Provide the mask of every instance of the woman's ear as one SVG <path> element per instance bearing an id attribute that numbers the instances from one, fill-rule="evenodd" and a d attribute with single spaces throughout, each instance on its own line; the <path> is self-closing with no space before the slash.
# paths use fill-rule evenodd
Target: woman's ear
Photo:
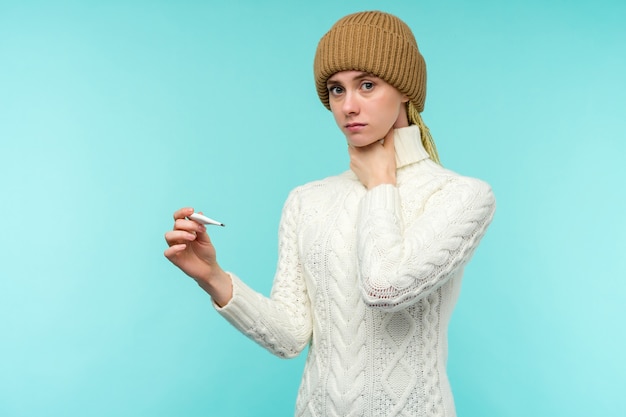
<path id="1" fill-rule="evenodd" d="M 401 101 L 403 103 L 407 103 L 411 100 L 410 99 L 407 95 L 403 95 Z"/>

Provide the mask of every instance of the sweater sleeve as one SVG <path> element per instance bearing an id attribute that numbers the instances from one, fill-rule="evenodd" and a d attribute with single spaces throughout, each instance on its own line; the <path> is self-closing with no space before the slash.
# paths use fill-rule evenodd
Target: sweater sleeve
<path id="1" fill-rule="evenodd" d="M 234 274 L 230 274 L 233 282 L 233 296 L 227 305 L 221 308 L 214 304 L 218 312 L 240 331 L 275 355 L 285 358 L 291 358 L 297 356 L 309 342 L 312 330 L 310 304 L 302 271 L 298 248 L 297 229 L 297 218 L 298 212 L 297 201 L 293 192 L 285 203 L 279 229 L 279 256 L 278 265 L 270 297 L 266 297 L 250 288 Z"/>
<path id="2" fill-rule="evenodd" d="M 362 294 L 367 305 L 389 311 L 396 311 L 406 307 L 425 297 L 445 283 L 452 274 L 467 263 L 491 221 L 495 210 L 495 200 L 490 187 L 480 180 L 464 177 L 452 177 L 446 183 L 428 191 L 424 206 L 405 208 L 406 220 L 402 215 L 400 196 L 398 188 L 392 185 L 381 185 L 368 191 L 360 203 L 357 240 L 359 275 Z"/>

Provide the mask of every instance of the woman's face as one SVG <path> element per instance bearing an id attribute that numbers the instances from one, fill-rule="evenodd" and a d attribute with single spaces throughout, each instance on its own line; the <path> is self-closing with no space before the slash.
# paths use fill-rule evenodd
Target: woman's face
<path id="1" fill-rule="evenodd" d="M 408 126 L 408 122 L 405 104 L 409 100 L 407 96 L 400 93 L 397 89 L 381 79 L 361 71 L 343 71 L 335 74 L 328 79 L 327 84 L 330 106 L 337 125 L 344 134 L 349 144 L 357 147 L 366 146 L 385 137 L 390 129 Z"/>

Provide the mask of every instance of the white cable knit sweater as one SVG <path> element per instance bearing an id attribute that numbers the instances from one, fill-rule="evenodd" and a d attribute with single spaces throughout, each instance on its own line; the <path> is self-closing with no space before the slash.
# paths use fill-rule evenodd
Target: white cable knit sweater
<path id="1" fill-rule="evenodd" d="M 432 162 L 421 144 L 418 127 L 410 126 L 395 131 L 397 167 L 397 186 L 383 184 L 368 191 L 351 171 L 302 186 L 292 191 L 284 207 L 279 233 L 279 262 L 270 299 L 255 292 L 233 274 L 233 298 L 219 312 L 243 333 L 276 355 L 287 358 L 296 356 L 310 343 L 309 351 L 296 406 L 296 416 L 337 416 L 455 416 L 454 404 L 446 372 L 448 323 L 459 292 L 463 270 L 493 217 L 495 202 L 490 186 L 480 180 L 460 176 Z"/>

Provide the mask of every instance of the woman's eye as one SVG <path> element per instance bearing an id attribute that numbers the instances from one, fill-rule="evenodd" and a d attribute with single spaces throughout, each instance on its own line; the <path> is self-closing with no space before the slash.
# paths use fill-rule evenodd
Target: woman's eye
<path id="1" fill-rule="evenodd" d="M 370 82 L 363 82 L 361 86 L 363 90 L 370 90 L 374 88 L 374 83 Z"/>
<path id="2" fill-rule="evenodd" d="M 328 88 L 330 94 L 334 95 L 338 95 L 342 93 L 343 91 L 343 89 L 341 87 L 337 86 L 332 86 Z"/>

